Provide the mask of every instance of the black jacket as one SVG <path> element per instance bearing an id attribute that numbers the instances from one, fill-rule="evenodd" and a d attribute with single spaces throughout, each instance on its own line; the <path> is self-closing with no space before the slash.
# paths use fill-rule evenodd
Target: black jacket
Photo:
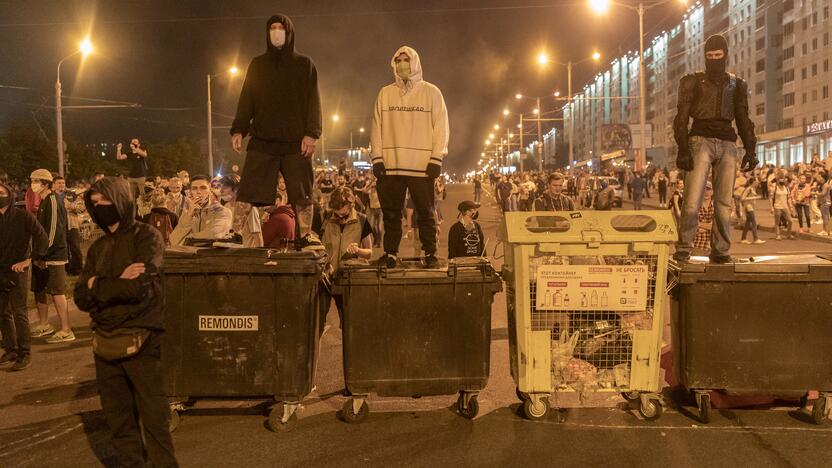
<path id="1" fill-rule="evenodd" d="M 231 127 L 231 134 L 253 135 L 247 149 L 275 154 L 300 153 L 302 137 L 320 138 L 322 129 L 321 105 L 317 81 L 317 69 L 310 58 L 295 52 L 295 36 L 291 19 L 282 15 L 275 15 L 267 21 L 266 36 L 267 50 L 265 54 L 255 57 L 249 66 L 239 100 L 235 119 Z M 286 30 L 286 42 L 282 49 L 275 48 L 269 40 L 269 27 L 276 22 L 283 24 Z"/>
<path id="2" fill-rule="evenodd" d="M 705 72 L 697 72 L 683 76 L 680 82 L 677 105 L 677 113 L 673 124 L 675 140 L 680 148 L 688 148 L 688 136 L 699 136 L 735 142 L 738 137 L 731 124 L 734 120 L 747 155 L 756 153 L 756 137 L 754 131 L 754 125 L 749 116 L 748 103 L 748 86 L 744 80 L 732 74 L 725 74 L 724 78 L 718 82 L 708 78 Z M 693 117 L 693 125 L 689 130 L 689 122 Z"/>
<path id="3" fill-rule="evenodd" d="M 89 249 L 83 270 L 74 289 L 74 300 L 79 309 L 89 312 L 93 322 L 91 326 L 109 331 L 119 328 L 141 328 L 163 331 L 163 312 L 162 263 L 165 245 L 161 235 L 154 227 L 133 220 L 134 204 L 129 185 L 125 180 L 114 177 L 106 177 L 94 184 L 85 195 L 85 204 L 92 218 L 107 234 L 96 241 Z M 113 234 L 96 219 L 91 193 L 100 192 L 105 198 L 113 202 L 121 217 L 118 229 Z M 144 263 L 147 271 L 138 278 L 130 280 L 119 278 L 124 269 L 132 263 Z M 88 280 L 93 276 L 97 277 L 91 290 L 87 286 Z"/>
<path id="4" fill-rule="evenodd" d="M 35 217 L 24 209 L 15 207 L 15 192 L 7 184 L 2 184 L 9 194 L 10 202 L 5 214 L 0 214 L 0 274 L 10 271 L 11 266 L 29 258 L 40 258 L 45 255 L 48 241 L 47 234 Z"/>
<path id="5" fill-rule="evenodd" d="M 45 254 L 39 257 L 32 257 L 38 260 L 59 262 L 64 261 L 68 261 L 69 255 L 67 240 L 68 224 L 67 213 L 64 204 L 60 201 L 55 193 L 52 192 L 44 198 L 43 198 L 38 208 L 37 219 L 47 234 L 48 240 L 48 246 Z"/>

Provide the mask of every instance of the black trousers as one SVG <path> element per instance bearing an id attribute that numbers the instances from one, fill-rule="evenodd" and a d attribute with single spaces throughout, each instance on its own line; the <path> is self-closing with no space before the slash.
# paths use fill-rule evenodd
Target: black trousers
<path id="1" fill-rule="evenodd" d="M 75 228 L 68 230 L 67 241 L 69 252 L 69 262 L 66 266 L 66 272 L 71 275 L 79 275 L 82 270 L 83 261 L 81 247 L 81 238 L 79 229 Z"/>
<path id="2" fill-rule="evenodd" d="M 108 361 L 95 356 L 96 374 L 102 407 L 111 433 L 113 445 L 119 455 L 121 465 L 128 467 L 142 467 L 146 466 L 173 467 L 178 466 L 169 429 L 169 407 L 163 383 L 160 334 L 154 332 L 136 356 L 116 361 Z M 144 429 L 144 443 L 141 429 Z"/>
<path id="3" fill-rule="evenodd" d="M 311 205 L 314 175 L 311 157 L 306 157 L 299 153 L 294 154 L 274 155 L 258 151 L 248 151 L 246 158 L 237 199 L 251 204 L 255 206 L 274 206 L 279 173 L 283 176 L 286 186 L 289 204 L 294 207 Z"/>
<path id="4" fill-rule="evenodd" d="M 6 276 L 6 280 L 14 283 L 9 291 L 0 291 L 0 330 L 3 336 L 3 347 L 6 352 L 17 354 L 18 358 L 30 354 L 30 329 L 26 303 L 28 287 L 28 272 L 18 273 L 10 271 L 0 273 Z"/>
<path id="5" fill-rule="evenodd" d="M 416 213 L 420 239 L 425 254 L 435 254 L 437 241 L 435 210 L 434 180 L 428 177 L 392 176 L 385 176 L 377 181 L 377 189 L 384 221 L 384 251 L 389 254 L 398 254 L 402 233 L 402 207 L 405 201 L 405 196 L 408 190 Z"/>

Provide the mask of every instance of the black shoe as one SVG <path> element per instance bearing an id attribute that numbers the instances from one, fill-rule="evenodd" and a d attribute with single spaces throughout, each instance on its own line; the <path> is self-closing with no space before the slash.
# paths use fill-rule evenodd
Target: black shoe
<path id="1" fill-rule="evenodd" d="M 30 355 L 26 354 L 27 355 L 23 355 L 18 359 L 16 361 L 12 368 L 12 371 L 21 371 L 27 369 L 31 364 L 31 360 Z"/>
<path id="2" fill-rule="evenodd" d="M 434 269 L 439 268 L 440 264 L 438 258 L 434 255 L 436 254 L 427 254 L 424 259 L 425 265 L 426 268 L 430 269 Z"/>
<path id="3" fill-rule="evenodd" d="M 729 255 L 725 256 L 710 256 L 709 259 L 711 263 L 716 264 L 723 264 L 736 263 L 735 259 Z"/>
<path id="4" fill-rule="evenodd" d="M 398 258 L 394 255 L 386 253 L 380 257 L 376 262 L 377 265 L 390 269 L 398 267 L 400 263 Z"/>
<path id="5" fill-rule="evenodd" d="M 678 262 L 681 263 L 688 263 L 690 260 L 690 253 L 684 252 L 677 252 L 673 254 L 673 259 Z"/>
<path id="6" fill-rule="evenodd" d="M 12 362 L 15 362 L 17 359 L 17 354 L 12 352 L 6 352 L 1 356 L 0 357 L 0 364 L 4 364 Z"/>

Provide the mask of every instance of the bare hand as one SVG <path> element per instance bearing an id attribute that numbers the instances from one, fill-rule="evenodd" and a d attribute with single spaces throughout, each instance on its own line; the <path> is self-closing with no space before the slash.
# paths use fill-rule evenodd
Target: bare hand
<path id="1" fill-rule="evenodd" d="M 121 143 L 117 143 L 116 147 L 119 152 L 122 150 L 123 144 Z"/>
<path id="2" fill-rule="evenodd" d="M 231 139 L 231 143 L 232 147 L 235 152 L 239 153 L 241 152 L 243 137 L 241 133 L 236 133 L 232 135 Z"/>
<path id="3" fill-rule="evenodd" d="M 141 274 L 145 273 L 146 269 L 144 263 L 134 263 L 126 267 L 120 277 L 122 279 L 126 279 L 130 280 L 138 278 Z"/>
<path id="4" fill-rule="evenodd" d="M 311 157 L 315 153 L 317 140 L 308 136 L 303 138 L 301 148 L 301 153 L 306 157 Z"/>
<path id="5" fill-rule="evenodd" d="M 24 272 L 31 264 L 31 259 L 27 259 L 25 260 L 20 262 L 13 265 L 12 265 L 11 269 L 15 272 L 20 273 Z"/>
<path id="6" fill-rule="evenodd" d="M 352 254 L 354 255 L 358 253 L 359 248 L 357 243 L 351 243 L 347 248 L 347 253 Z"/>

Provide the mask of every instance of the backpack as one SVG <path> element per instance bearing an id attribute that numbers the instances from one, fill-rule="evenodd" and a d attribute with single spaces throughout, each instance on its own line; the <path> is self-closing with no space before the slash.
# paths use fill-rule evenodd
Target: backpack
<path id="1" fill-rule="evenodd" d="M 150 214 L 149 223 L 161 233 L 166 245 L 170 246 L 170 237 L 173 230 L 172 224 L 168 215 L 163 213 L 151 212 Z"/>

